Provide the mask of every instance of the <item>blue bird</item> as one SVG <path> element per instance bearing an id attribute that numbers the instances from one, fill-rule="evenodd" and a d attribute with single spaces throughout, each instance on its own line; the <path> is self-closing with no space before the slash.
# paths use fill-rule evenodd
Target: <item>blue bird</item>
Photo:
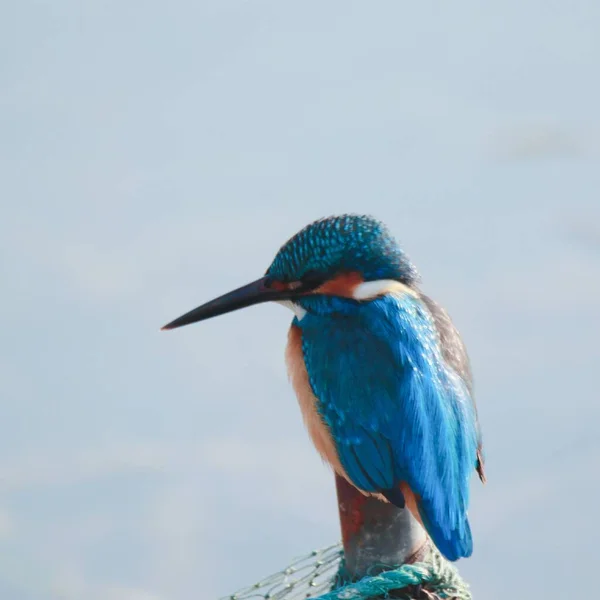
<path id="1" fill-rule="evenodd" d="M 383 223 L 367 216 L 345 215 L 321 219 L 307 226 L 282 246 L 263 278 L 194 309 L 162 328 L 169 330 L 262 302 L 277 301 L 294 311 L 286 353 L 287 368 L 310 436 L 319 454 L 337 473 L 365 494 L 372 494 L 399 507 L 409 507 L 443 555 L 451 561 L 471 555 L 473 544 L 468 515 L 470 477 L 475 469 L 485 483 L 480 430 L 473 396 L 471 370 L 465 347 L 447 312 L 418 289 L 419 273 Z"/>

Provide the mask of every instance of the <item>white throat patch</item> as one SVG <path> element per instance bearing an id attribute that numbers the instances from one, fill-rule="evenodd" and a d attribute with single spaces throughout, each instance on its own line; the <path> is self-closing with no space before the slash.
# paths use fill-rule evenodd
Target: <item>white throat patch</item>
<path id="1" fill-rule="evenodd" d="M 300 322 L 306 314 L 307 311 L 299 305 L 289 300 L 285 300 L 283 301 L 278 301 L 277 303 L 290 309 L 295 315 Z"/>

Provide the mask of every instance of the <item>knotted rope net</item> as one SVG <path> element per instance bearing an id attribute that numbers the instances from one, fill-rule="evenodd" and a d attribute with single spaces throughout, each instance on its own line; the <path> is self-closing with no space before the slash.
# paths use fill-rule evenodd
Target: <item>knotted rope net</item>
<path id="1" fill-rule="evenodd" d="M 298 600 L 310 598 L 317 600 L 361 600 L 385 598 L 404 600 L 472 600 L 468 586 L 460 576 L 456 568 L 443 558 L 435 548 L 430 548 L 422 562 L 403 565 L 395 569 L 383 570 L 379 567 L 374 575 L 368 575 L 357 581 L 351 581 L 345 573 L 343 551 L 341 544 L 336 544 L 294 560 L 289 566 L 249 587 L 223 598 L 219 600 Z"/>

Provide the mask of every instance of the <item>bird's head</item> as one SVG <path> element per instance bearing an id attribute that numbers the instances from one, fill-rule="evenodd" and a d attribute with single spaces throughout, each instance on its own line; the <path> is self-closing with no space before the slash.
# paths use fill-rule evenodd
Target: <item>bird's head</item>
<path id="1" fill-rule="evenodd" d="M 309 308 L 316 298 L 333 297 L 356 303 L 366 301 L 397 288 L 414 288 L 418 281 L 418 274 L 415 268 L 386 227 L 374 218 L 360 215 L 343 215 L 322 219 L 311 223 L 295 235 L 283 245 L 262 278 L 205 304 L 189 312 L 163 327 L 163 329 L 171 329 L 203 320 L 251 305 L 269 301 L 277 301 L 291 304 L 298 314 Z"/>

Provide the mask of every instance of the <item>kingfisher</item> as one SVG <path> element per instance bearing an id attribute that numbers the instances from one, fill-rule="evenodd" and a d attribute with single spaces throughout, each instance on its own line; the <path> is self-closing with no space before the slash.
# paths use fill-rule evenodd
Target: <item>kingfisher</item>
<path id="1" fill-rule="evenodd" d="M 369 216 L 349 214 L 316 220 L 294 235 L 280 249 L 263 277 L 198 307 L 162 327 L 169 330 L 263 302 L 278 302 L 294 312 L 286 349 L 287 369 L 311 440 L 324 461 L 358 490 L 401 508 L 408 508 L 446 558 L 452 561 L 472 555 L 473 541 L 468 517 L 469 483 L 474 470 L 485 483 L 480 426 L 473 394 L 471 367 L 464 343 L 446 310 L 421 291 L 418 271 L 383 222 Z"/>

